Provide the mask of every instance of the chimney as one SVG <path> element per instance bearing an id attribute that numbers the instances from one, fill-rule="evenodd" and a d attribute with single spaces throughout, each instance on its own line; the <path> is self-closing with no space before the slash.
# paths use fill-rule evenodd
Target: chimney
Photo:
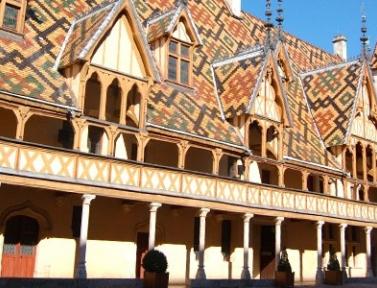
<path id="1" fill-rule="evenodd" d="M 339 35 L 334 37 L 332 42 L 333 44 L 334 54 L 338 55 L 339 56 L 345 61 L 347 61 L 347 39 L 346 37 L 342 35 Z"/>
<path id="2" fill-rule="evenodd" d="M 228 7 L 233 16 L 240 18 L 241 16 L 241 1 L 243 0 L 226 0 Z"/>

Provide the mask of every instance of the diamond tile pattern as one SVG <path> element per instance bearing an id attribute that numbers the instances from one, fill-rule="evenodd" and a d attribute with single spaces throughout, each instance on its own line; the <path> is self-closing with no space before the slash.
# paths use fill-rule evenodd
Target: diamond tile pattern
<path id="1" fill-rule="evenodd" d="M 344 144 L 346 134 L 350 123 L 350 119 L 352 115 L 352 108 L 357 94 L 357 90 L 361 72 L 361 64 L 357 61 L 331 69 L 321 70 L 318 73 L 314 72 L 304 77 L 303 81 L 305 93 L 307 94 L 309 103 L 314 115 L 315 120 L 326 146 L 332 146 Z"/>

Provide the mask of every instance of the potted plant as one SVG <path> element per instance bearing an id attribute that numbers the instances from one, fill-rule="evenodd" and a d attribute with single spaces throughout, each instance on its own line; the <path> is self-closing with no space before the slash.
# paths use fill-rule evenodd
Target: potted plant
<path id="1" fill-rule="evenodd" d="M 145 288 L 167 288 L 169 280 L 169 273 L 166 272 L 168 265 L 166 257 L 163 253 L 157 250 L 151 250 L 143 257 L 142 265 L 145 270 L 143 283 Z"/>
<path id="2" fill-rule="evenodd" d="M 343 283 L 343 273 L 342 273 L 340 265 L 335 252 L 332 248 L 330 251 L 330 257 L 329 262 L 325 271 L 324 283 L 326 284 L 333 285 L 342 285 Z"/>
<path id="3" fill-rule="evenodd" d="M 290 287 L 294 287 L 294 272 L 292 272 L 292 269 L 288 258 L 288 254 L 286 250 L 286 248 L 284 248 L 281 253 L 278 265 L 277 270 L 275 273 L 275 285 L 278 287 L 286 287 L 286 288 Z"/>

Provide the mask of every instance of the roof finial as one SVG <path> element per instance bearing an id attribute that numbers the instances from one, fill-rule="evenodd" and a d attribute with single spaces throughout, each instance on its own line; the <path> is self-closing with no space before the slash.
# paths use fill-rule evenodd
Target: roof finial
<path id="1" fill-rule="evenodd" d="M 283 4 L 283 0 L 278 0 L 278 2 L 277 15 L 276 20 L 278 24 L 278 29 L 279 39 L 282 40 L 283 40 L 284 37 L 283 32 L 284 14 Z"/>
<path id="2" fill-rule="evenodd" d="M 273 48 L 272 46 L 271 31 L 273 27 L 272 21 L 271 16 L 272 18 L 271 4 L 271 0 L 266 0 L 266 10 L 265 14 L 266 18 L 265 26 L 267 34 L 266 44 L 267 48 Z"/>
<path id="3" fill-rule="evenodd" d="M 364 3 L 363 2 L 362 11 L 362 22 L 361 31 L 362 35 L 361 35 L 360 39 L 362 46 L 362 57 L 367 58 L 368 54 L 368 45 L 369 39 L 367 33 L 368 32 L 367 25 L 367 17 L 365 11 Z"/>

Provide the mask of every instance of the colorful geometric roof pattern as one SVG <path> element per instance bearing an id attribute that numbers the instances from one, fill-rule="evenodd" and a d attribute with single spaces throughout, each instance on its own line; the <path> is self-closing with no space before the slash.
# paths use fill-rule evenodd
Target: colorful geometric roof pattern
<path id="1" fill-rule="evenodd" d="M 235 144 L 243 147 L 243 143 L 233 127 L 226 121 L 222 120 L 219 111 L 216 107 L 211 108 L 203 102 L 199 95 L 191 94 L 187 92 L 180 91 L 167 84 L 155 85 L 155 86 L 148 100 L 147 124 L 151 124 L 168 129 L 174 130 L 206 138 L 211 138 L 219 142 Z"/>
<path id="2" fill-rule="evenodd" d="M 179 8 L 176 8 L 160 16 L 148 25 L 147 34 L 148 32 L 147 38 L 149 43 L 153 42 L 154 40 L 158 39 L 168 33 L 168 29 L 172 22 L 178 9 Z"/>
<path id="3" fill-rule="evenodd" d="M 296 74 L 290 83 L 289 81 L 287 91 L 287 95 L 292 118 L 292 128 L 285 128 L 284 143 L 284 155 L 300 160 L 323 165 L 330 165 L 333 167 L 337 167 L 336 161 L 332 161 L 330 153 L 325 149 L 320 136 L 315 125 L 315 123 L 308 106 L 305 96 L 300 78 Z"/>
<path id="4" fill-rule="evenodd" d="M 231 63 L 227 62 L 223 65 L 216 65 L 214 69 L 217 89 L 222 105 L 226 119 L 248 112 L 247 110 L 250 104 L 251 98 L 257 85 L 258 80 L 260 77 L 261 71 L 264 65 L 264 50 L 260 48 L 253 52 L 247 57 L 243 57 L 237 60 L 237 56 Z"/>
<path id="5" fill-rule="evenodd" d="M 357 95 L 362 66 L 359 61 L 348 63 L 311 72 L 303 75 L 303 83 L 305 92 L 319 130 L 327 147 L 345 144 L 344 143 L 352 115 L 352 108 Z"/>
<path id="6" fill-rule="evenodd" d="M 114 13 L 114 9 L 116 9 L 116 3 L 110 3 L 102 8 L 95 11 L 88 15 L 83 16 L 83 17 L 73 23 L 68 34 L 65 42 L 63 45 L 64 50 L 62 52 L 59 67 L 62 68 L 66 66 L 74 63 L 80 59 L 80 55 L 88 43 L 101 28 L 105 21 L 108 16 Z"/>

